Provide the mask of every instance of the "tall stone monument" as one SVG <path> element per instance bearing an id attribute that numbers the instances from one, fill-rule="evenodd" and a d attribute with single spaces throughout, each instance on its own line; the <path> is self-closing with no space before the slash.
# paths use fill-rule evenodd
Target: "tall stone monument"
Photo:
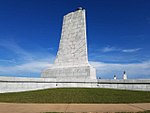
<path id="1" fill-rule="evenodd" d="M 54 78 L 56 78 L 61 79 L 61 78 L 69 80 L 72 79 L 72 80 L 85 79 L 96 79 L 96 71 L 88 62 L 87 48 L 86 29 L 86 21 L 85 10 L 81 8 L 77 8 L 79 9 L 75 11 L 67 14 L 68 15 L 65 15 L 63 19 L 63 23 L 61 37 L 59 47 L 59 49 L 57 53 L 57 56 L 53 65 L 47 69 L 46 69 L 42 72 L 41 77 Z"/>

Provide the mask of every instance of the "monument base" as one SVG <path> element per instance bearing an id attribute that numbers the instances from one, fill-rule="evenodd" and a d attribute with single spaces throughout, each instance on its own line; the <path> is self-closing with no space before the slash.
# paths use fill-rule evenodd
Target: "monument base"
<path id="1" fill-rule="evenodd" d="M 90 66 L 71 66 L 63 67 L 57 66 L 59 67 L 55 66 L 51 66 L 53 67 L 47 69 L 42 72 L 41 77 L 46 78 L 51 78 L 66 79 L 76 79 L 74 80 L 81 79 L 96 79 L 96 71 L 94 67 L 93 69 L 93 67 L 89 65 Z"/>

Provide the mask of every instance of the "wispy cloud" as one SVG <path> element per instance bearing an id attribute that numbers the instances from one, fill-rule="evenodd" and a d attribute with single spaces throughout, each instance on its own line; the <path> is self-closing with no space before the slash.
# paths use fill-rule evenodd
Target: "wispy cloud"
<path id="1" fill-rule="evenodd" d="M 111 46 L 107 46 L 101 49 L 102 52 L 118 52 L 116 51 L 121 52 L 129 53 L 136 52 L 142 49 L 143 48 L 137 48 L 127 49 L 123 49 Z"/>
<path id="2" fill-rule="evenodd" d="M 125 49 L 121 51 L 124 52 L 130 53 L 135 52 L 141 50 L 141 48 L 136 48 L 134 49 Z"/>
<path id="3" fill-rule="evenodd" d="M 96 62 L 91 61 L 90 63 L 97 69 L 97 73 L 99 77 L 100 76 L 103 78 L 113 78 L 113 75 L 116 74 L 118 78 L 122 78 L 123 71 L 125 70 L 127 73 L 129 78 L 150 78 L 150 60 L 147 61 L 139 63 L 130 63 L 126 64 L 112 63 Z"/>
<path id="4" fill-rule="evenodd" d="M 40 74 L 44 68 L 51 66 L 54 60 L 55 56 L 47 53 L 48 52 L 42 51 L 46 49 L 47 51 L 47 48 L 42 48 L 42 49 L 38 49 L 38 54 L 35 52 L 28 52 L 28 51 L 24 49 L 15 42 L 11 42 L 9 45 L 6 41 L 5 43 L 0 43 L 0 46 L 6 49 L 10 50 L 14 53 L 18 55 L 18 57 L 14 59 L 0 59 L 0 62 L 8 62 L 8 64 L 13 63 L 15 64 L 13 65 L 3 65 L 3 63 L 0 64 L 0 75 L 6 76 L 4 75 L 13 76 L 29 76 L 33 77 L 33 75 L 37 77 L 40 77 Z M 103 78 L 113 78 L 113 74 L 117 74 L 121 79 L 122 73 L 125 69 L 126 70 L 129 77 L 130 78 L 150 78 L 150 61 L 138 63 L 118 64 L 120 63 L 108 63 L 91 61 L 90 63 L 97 69 L 97 75 L 102 77 Z M 121 49 L 114 47 L 105 47 L 107 48 L 103 48 L 103 52 L 117 51 L 124 52 L 134 52 L 139 50 L 142 48 L 132 49 Z M 22 60 L 18 63 L 18 58 L 19 56 Z"/>
<path id="5" fill-rule="evenodd" d="M 16 63 L 15 59 L 8 59 L 10 60 L 4 59 L 0 59 L 0 62 L 7 62 L 12 63 Z"/>
<path id="6" fill-rule="evenodd" d="M 42 72 L 42 70 L 52 65 L 47 61 L 49 60 L 43 59 L 43 62 L 42 60 L 40 61 L 34 61 L 21 64 L 20 64 L 13 66 L 0 66 L 0 71 L 1 75 L 5 76 L 3 75 L 13 76 L 11 75 L 18 76 L 32 76 L 33 74 L 37 74 L 34 76 L 39 77 L 41 72 Z"/>
<path id="7" fill-rule="evenodd" d="M 33 76 L 31 75 L 39 76 L 42 70 L 47 67 L 51 66 L 54 60 L 54 55 L 50 54 L 47 49 L 48 48 L 37 48 L 37 50 L 32 52 L 32 51 L 30 52 L 24 49 L 14 41 L 1 41 L 0 44 L 0 46 L 12 52 L 12 53 L 17 55 L 16 58 L 6 59 L 0 59 L 0 75 L 17 76 Z M 39 52 L 36 52 L 37 51 Z"/>
<path id="8" fill-rule="evenodd" d="M 53 51 L 55 49 L 51 47 L 49 48 L 48 49 L 48 50 Z"/>
<path id="9" fill-rule="evenodd" d="M 120 51 L 120 49 L 115 47 L 107 46 L 101 49 L 102 52 L 109 52 L 116 51 Z"/>
<path id="10" fill-rule="evenodd" d="M 21 56 L 21 58 L 28 60 L 32 60 L 33 56 L 32 54 L 28 52 L 20 46 L 19 47 L 18 43 L 16 43 L 13 39 L 9 40 L 11 39 L 7 40 L 0 40 L 0 47 L 2 47 L 10 51 L 19 56 Z"/>

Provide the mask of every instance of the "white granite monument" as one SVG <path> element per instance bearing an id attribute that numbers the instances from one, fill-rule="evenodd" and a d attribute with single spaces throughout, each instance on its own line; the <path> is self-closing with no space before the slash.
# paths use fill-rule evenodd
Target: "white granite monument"
<path id="1" fill-rule="evenodd" d="M 42 72 L 41 77 L 48 78 L 54 78 L 70 80 L 86 79 L 96 79 L 96 71 L 88 62 L 87 46 L 86 27 L 86 19 L 85 10 L 81 8 L 78 8 L 76 11 L 69 13 L 63 17 L 63 23 L 61 37 L 59 47 L 59 49 L 57 53 L 57 56 L 53 65 Z"/>

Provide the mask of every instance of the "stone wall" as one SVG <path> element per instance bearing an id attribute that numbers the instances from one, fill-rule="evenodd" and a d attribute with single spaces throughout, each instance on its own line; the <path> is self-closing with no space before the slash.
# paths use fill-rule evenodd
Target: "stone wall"
<path id="1" fill-rule="evenodd" d="M 137 90 L 150 91 L 150 79 L 140 80 L 136 79 L 138 80 L 104 80 L 102 79 L 98 80 L 84 79 L 84 78 L 80 80 L 77 79 L 76 83 L 74 79 L 70 79 L 70 81 L 68 81 L 65 79 L 60 79 L 44 78 L 32 78 L 14 77 L 0 77 L 0 93 L 13 92 L 29 91 L 42 89 L 55 88 L 75 87 L 76 88 L 107 88 L 118 89 L 133 90 Z"/>

